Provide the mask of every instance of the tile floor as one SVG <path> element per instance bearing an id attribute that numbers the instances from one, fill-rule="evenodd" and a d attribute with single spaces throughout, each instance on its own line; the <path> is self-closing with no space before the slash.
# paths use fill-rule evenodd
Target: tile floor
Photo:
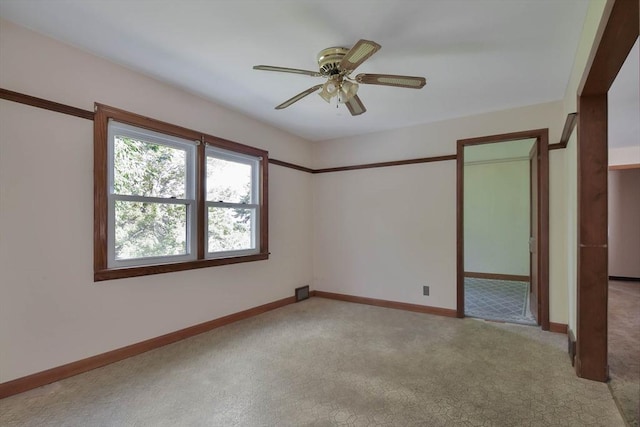
<path id="1" fill-rule="evenodd" d="M 528 296 L 529 282 L 473 278 L 466 277 L 465 282 L 465 315 L 469 317 L 531 325 L 536 325 L 536 321 L 531 314 L 528 303 Z"/>

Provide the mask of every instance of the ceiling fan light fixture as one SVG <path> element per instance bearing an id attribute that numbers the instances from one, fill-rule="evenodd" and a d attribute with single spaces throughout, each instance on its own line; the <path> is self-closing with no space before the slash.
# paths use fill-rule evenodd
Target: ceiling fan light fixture
<path id="1" fill-rule="evenodd" d="M 341 84 L 339 92 L 339 103 L 347 103 L 357 94 L 359 86 L 357 83 L 355 83 L 345 80 Z"/>
<path id="2" fill-rule="evenodd" d="M 257 65 L 253 68 L 257 70 L 273 71 L 306 75 L 316 77 L 323 77 L 327 79 L 324 84 L 318 84 L 294 96 L 275 108 L 279 110 L 286 108 L 312 93 L 319 91 L 319 96 L 323 98 L 326 102 L 331 104 L 334 97 L 336 108 L 341 104 L 345 105 L 354 117 L 367 111 L 358 95 L 359 84 L 376 85 L 420 89 L 426 85 L 425 77 L 384 74 L 370 74 L 362 73 L 351 78 L 351 73 L 381 48 L 379 44 L 370 40 L 361 39 L 350 49 L 342 47 L 333 47 L 322 50 L 317 57 L 319 72 L 314 71 L 266 65 Z"/>
<path id="3" fill-rule="evenodd" d="M 325 90 L 322 90 L 319 94 L 319 96 L 323 99 L 328 103 L 332 102 L 331 101 L 332 96 L 328 94 Z"/>
<path id="4" fill-rule="evenodd" d="M 323 50 L 319 53 L 317 57 L 317 61 L 319 66 L 320 72 L 323 76 L 329 76 L 339 74 L 339 65 L 345 55 L 349 50 L 343 47 L 332 47 Z"/>
<path id="5" fill-rule="evenodd" d="M 330 79 L 322 85 L 322 90 L 319 94 L 326 102 L 330 103 L 331 99 L 338 94 L 339 87 L 339 83 L 333 80 L 334 79 Z"/>

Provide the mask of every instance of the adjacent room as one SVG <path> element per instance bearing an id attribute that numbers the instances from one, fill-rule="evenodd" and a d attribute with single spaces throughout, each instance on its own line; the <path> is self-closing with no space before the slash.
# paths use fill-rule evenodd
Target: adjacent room
<path id="1" fill-rule="evenodd" d="M 636 291 L 638 272 L 629 252 L 635 205 L 630 200 L 640 160 L 638 121 L 624 106 L 638 104 L 638 0 L 269 1 L 131 0 L 0 0 L 0 426 L 172 426 L 389 425 L 568 425 L 637 426 L 640 378 L 618 350 L 639 354 L 639 341 L 620 341 L 626 311 L 638 310 L 637 303 L 613 297 Z"/>
<path id="2" fill-rule="evenodd" d="M 640 396 L 640 312 L 640 220 L 640 165 L 635 157 L 640 151 L 640 119 L 640 98 L 634 95 L 640 92 L 640 51 L 637 39 L 609 91 L 608 147 L 608 279 L 609 363 L 610 385 L 615 399 L 630 425 L 639 425 L 638 415 Z"/>
<path id="3" fill-rule="evenodd" d="M 532 149 L 536 142 L 532 139 L 464 146 L 464 237 L 464 275 L 465 315 L 484 319 L 532 325 L 537 325 L 539 316 L 532 313 L 530 300 L 534 297 L 533 306 L 537 308 L 537 291 L 533 292 L 530 272 L 533 263 L 532 210 L 531 198 L 537 195 L 536 188 L 531 186 L 531 161 Z"/>

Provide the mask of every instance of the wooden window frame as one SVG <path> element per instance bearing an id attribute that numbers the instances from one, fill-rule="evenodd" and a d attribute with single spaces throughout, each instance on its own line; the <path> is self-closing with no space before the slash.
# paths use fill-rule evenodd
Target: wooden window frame
<path id="1" fill-rule="evenodd" d="M 100 281 L 156 274 L 247 262 L 269 259 L 268 242 L 268 168 L 269 160 L 267 151 L 161 121 L 102 104 L 96 103 L 94 119 L 94 281 Z M 196 167 L 196 236 L 197 240 L 196 260 L 129 267 L 108 268 L 108 125 L 110 120 L 185 139 L 202 142 L 197 146 Z M 205 193 L 206 175 L 205 177 L 206 145 L 242 154 L 260 158 L 259 165 L 259 252 L 255 254 L 214 258 L 207 258 L 205 252 L 205 216 L 206 212 Z"/>

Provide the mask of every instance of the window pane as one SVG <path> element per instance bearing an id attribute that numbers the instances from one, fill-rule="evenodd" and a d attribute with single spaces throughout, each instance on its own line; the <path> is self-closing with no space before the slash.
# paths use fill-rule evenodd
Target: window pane
<path id="1" fill-rule="evenodd" d="M 115 201 L 115 258 L 119 260 L 135 258 L 182 255 L 187 254 L 187 205 L 177 204 L 167 204 L 143 202 Z"/>
<path id="2" fill-rule="evenodd" d="M 208 207 L 208 253 L 224 251 L 241 250 L 253 249 L 254 245 L 252 241 L 253 227 L 256 209 L 247 208 Z"/>
<path id="3" fill-rule="evenodd" d="M 186 150 L 116 135 L 114 139 L 114 193 L 122 195 L 133 195 L 149 197 L 157 197 L 186 199 L 187 165 L 187 154 Z"/>
<path id="4" fill-rule="evenodd" d="M 252 203 L 251 198 L 251 191 L 252 171 L 251 165 L 244 163 L 240 163 L 211 157 L 207 157 L 207 165 L 206 169 L 207 173 L 207 201 L 234 203 Z"/>

